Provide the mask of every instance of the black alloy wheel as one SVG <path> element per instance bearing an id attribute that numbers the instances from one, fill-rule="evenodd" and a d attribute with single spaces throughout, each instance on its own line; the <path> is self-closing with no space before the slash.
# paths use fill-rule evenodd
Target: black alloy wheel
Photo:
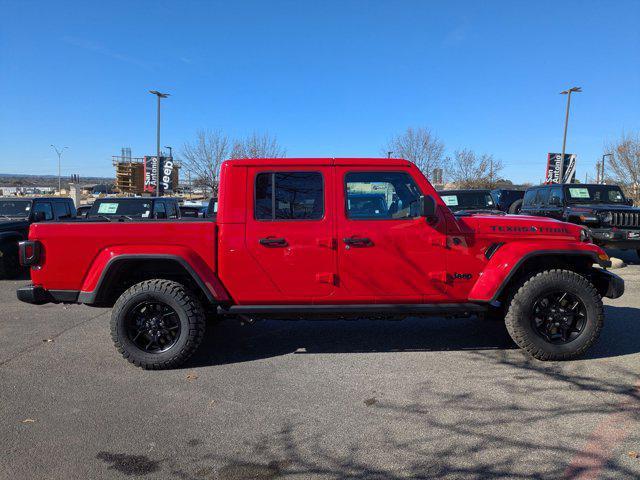
<path id="1" fill-rule="evenodd" d="M 126 314 L 126 327 L 129 340 L 139 348 L 147 353 L 155 354 L 165 352 L 174 346 L 180 336 L 181 326 L 177 312 L 167 304 L 157 301 L 143 301 L 133 306 Z"/>
<path id="2" fill-rule="evenodd" d="M 582 334 L 587 320 L 587 314 L 585 305 L 577 296 L 568 292 L 557 291 L 543 294 L 533 304 L 531 319 L 533 330 L 546 341 L 555 345 L 565 344 L 575 340 Z"/>

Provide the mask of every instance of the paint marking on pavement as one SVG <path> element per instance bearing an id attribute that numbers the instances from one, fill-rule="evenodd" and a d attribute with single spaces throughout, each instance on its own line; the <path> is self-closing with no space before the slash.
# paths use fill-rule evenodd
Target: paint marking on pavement
<path id="1" fill-rule="evenodd" d="M 612 456 L 615 450 L 627 437 L 631 424 L 635 421 L 634 417 L 640 409 L 640 402 L 636 398 L 620 403 L 618 412 L 610 414 L 596 426 L 585 445 L 573 458 L 564 473 L 564 478 L 574 480 L 597 480 L 603 468 Z M 640 381 L 634 386 L 633 397 L 640 392 Z"/>

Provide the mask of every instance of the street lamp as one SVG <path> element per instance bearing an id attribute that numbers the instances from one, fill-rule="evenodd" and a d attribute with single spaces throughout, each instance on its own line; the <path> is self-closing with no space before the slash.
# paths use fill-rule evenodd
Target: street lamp
<path id="1" fill-rule="evenodd" d="M 172 153 L 172 147 L 170 146 L 165 146 L 164 148 L 168 149 L 169 151 L 169 157 L 173 158 Z"/>
<path id="2" fill-rule="evenodd" d="M 160 154 L 161 156 L 160 147 L 160 110 L 161 98 L 167 98 L 171 94 L 163 93 L 155 90 L 151 90 L 148 92 L 157 96 L 157 168 L 156 191 L 156 195 L 161 197 L 160 183 L 161 175 Z"/>
<path id="3" fill-rule="evenodd" d="M 604 176 L 605 164 L 605 157 L 609 156 L 612 157 L 613 155 L 612 153 L 602 154 L 601 172 L 600 175 L 600 183 L 604 184 L 605 182 Z"/>
<path id="4" fill-rule="evenodd" d="M 566 142 L 567 131 L 569 115 L 571 95 L 572 91 L 577 93 L 582 92 L 581 87 L 573 87 L 569 89 L 559 93 L 562 94 L 567 95 L 567 102 L 564 132 L 562 151 L 560 162 L 559 177 L 559 182 L 564 184 L 564 161 Z"/>
<path id="5" fill-rule="evenodd" d="M 54 145 L 53 144 L 49 145 L 54 149 L 57 154 L 58 158 L 58 192 L 61 193 L 61 157 L 64 150 L 69 148 L 65 146 L 60 149 Z"/>

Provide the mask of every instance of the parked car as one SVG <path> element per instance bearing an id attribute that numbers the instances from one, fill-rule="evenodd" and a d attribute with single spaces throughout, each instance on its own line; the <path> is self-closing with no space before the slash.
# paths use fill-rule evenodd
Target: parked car
<path id="1" fill-rule="evenodd" d="M 71 198 L 55 197 L 38 197 L 34 198 L 16 197 L 0 198 L 0 278 L 13 278 L 18 274 L 20 269 L 18 259 L 18 242 L 27 238 L 30 224 L 36 222 L 56 221 L 71 218 L 77 214 Z"/>
<path id="2" fill-rule="evenodd" d="M 521 214 L 542 216 L 586 226 L 589 230 L 595 243 L 603 247 L 626 249 L 634 249 L 640 257 L 640 208 L 634 208 L 632 200 L 626 198 L 620 187 L 616 185 L 588 184 L 552 184 L 533 187 L 526 191 Z"/>
<path id="3" fill-rule="evenodd" d="M 168 197 L 114 197 L 98 199 L 94 202 L 87 214 L 86 217 L 96 219 L 119 220 L 117 221 L 148 219 L 177 219 L 181 217 L 179 205 L 176 198 Z"/>
<path id="4" fill-rule="evenodd" d="M 493 189 L 491 193 L 496 206 L 500 210 L 512 214 L 517 214 L 520 212 L 525 192 L 524 190 L 504 189 Z"/>
<path id="5" fill-rule="evenodd" d="M 453 212 L 459 215 L 471 212 L 476 213 L 500 213 L 492 196 L 490 190 L 476 189 L 467 189 L 465 190 L 443 190 L 438 192 L 444 202 L 449 208 Z"/>
<path id="6" fill-rule="evenodd" d="M 179 366 L 198 348 L 204 337 L 207 313 L 219 316 L 237 316 L 249 322 L 257 318 L 377 317 L 483 315 L 501 317 L 515 342 L 534 357 L 544 360 L 563 360 L 581 355 L 594 343 L 601 331 L 604 313 L 601 297 L 617 298 L 624 292 L 624 281 L 600 266 L 608 266 L 608 254 L 591 242 L 585 227 L 550 219 L 510 215 L 484 215 L 454 216 L 415 164 L 397 159 L 289 159 L 229 160 L 221 166 L 219 208 L 216 221 L 100 222 L 76 222 L 32 225 L 28 240 L 20 244 L 21 261 L 32 268 L 32 284 L 18 289 L 18 299 L 35 304 L 58 302 L 112 307 L 111 334 L 117 349 L 127 360 L 142 368 L 157 369 Z M 366 193 L 376 194 L 377 209 L 353 198 Z M 383 208 L 381 193 L 386 199 L 387 215 L 375 211 Z M 389 215 L 393 200 L 402 208 Z"/>

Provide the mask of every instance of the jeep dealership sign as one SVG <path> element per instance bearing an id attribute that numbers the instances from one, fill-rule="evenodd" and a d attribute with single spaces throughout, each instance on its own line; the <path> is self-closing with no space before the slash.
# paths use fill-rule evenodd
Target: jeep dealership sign
<path id="1" fill-rule="evenodd" d="M 565 154 L 564 158 L 563 179 L 564 180 L 560 181 L 560 159 L 563 154 L 557 153 L 549 153 L 548 158 L 545 182 L 546 184 L 555 183 L 571 183 L 575 182 L 576 166 L 576 154 Z"/>
<path id="2" fill-rule="evenodd" d="M 147 192 L 156 193 L 156 186 L 158 175 L 158 156 L 144 156 L 144 191 Z M 160 157 L 160 166 L 161 170 L 160 183 L 160 193 L 172 192 L 173 183 L 172 181 L 174 165 L 173 158 L 171 157 Z"/>

